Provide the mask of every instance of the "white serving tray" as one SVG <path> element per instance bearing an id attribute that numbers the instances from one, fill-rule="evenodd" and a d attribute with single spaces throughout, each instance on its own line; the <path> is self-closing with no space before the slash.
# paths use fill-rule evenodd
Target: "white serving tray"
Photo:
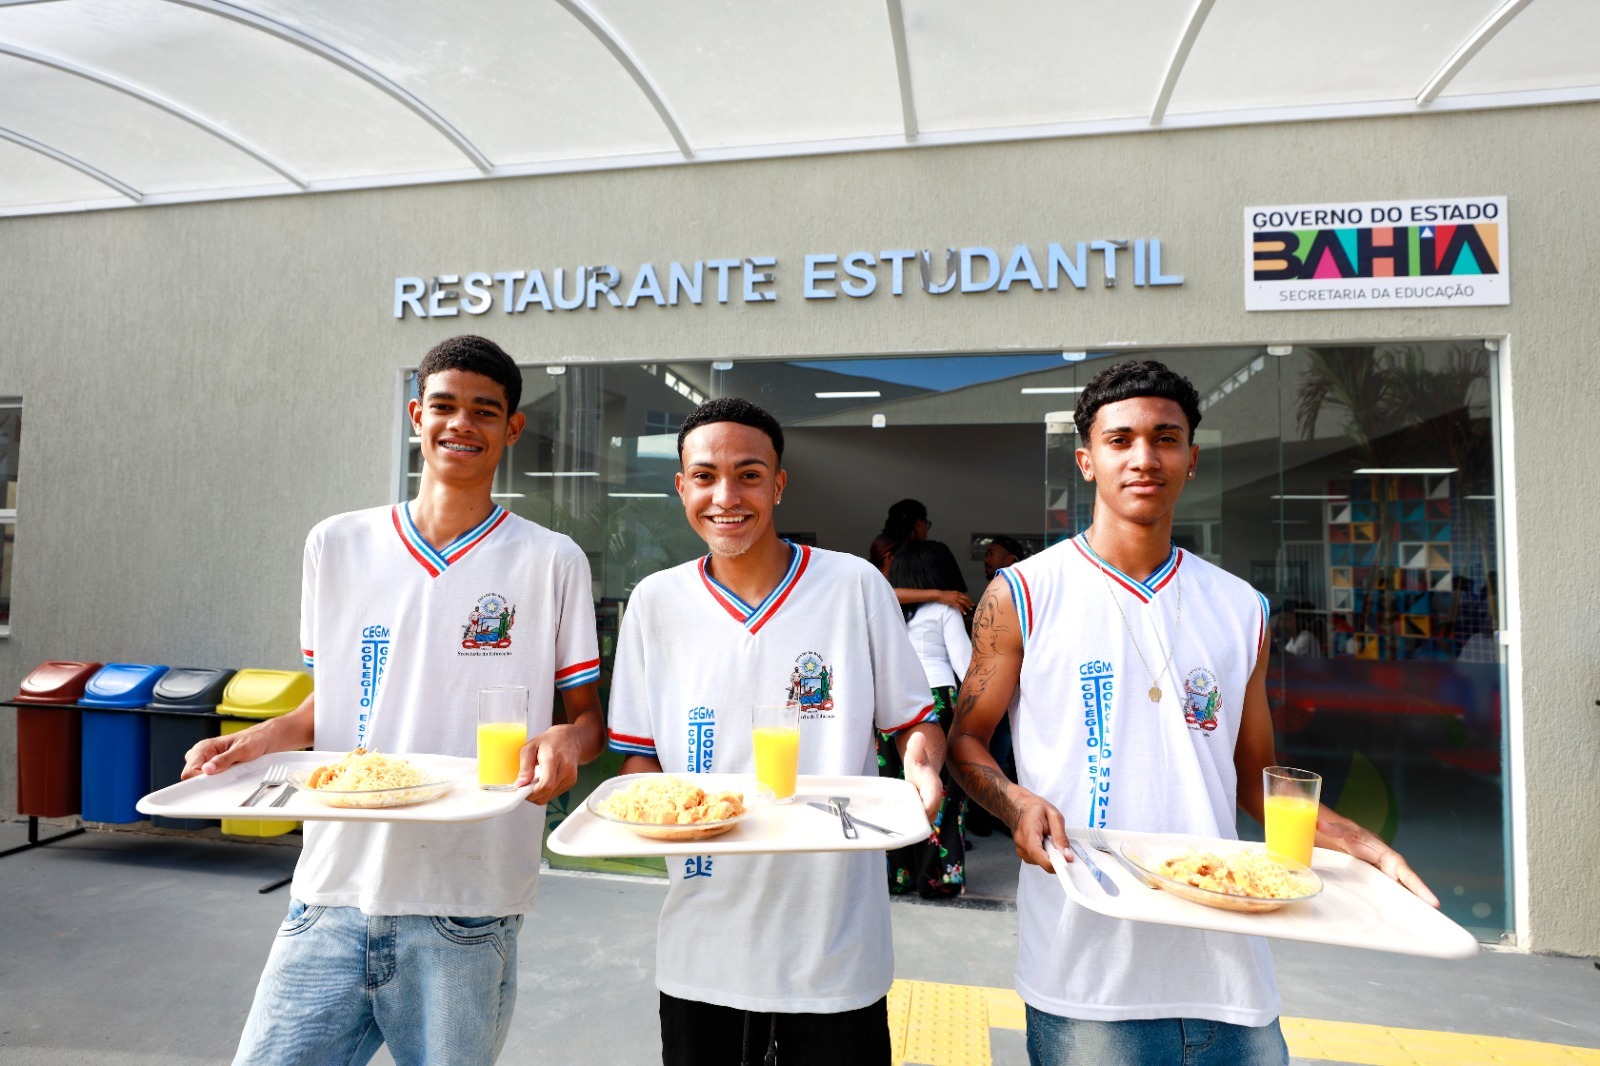
<path id="1" fill-rule="evenodd" d="M 282 806 L 270 807 L 280 789 L 271 790 L 252 807 L 239 806 L 256 789 L 268 767 L 277 764 L 314 766 L 336 762 L 349 753 L 341 751 L 295 751 L 272 753 L 254 761 L 233 766 L 219 774 L 198 776 L 145 795 L 135 807 L 145 815 L 195 819 L 304 820 L 417 822 L 461 822 L 488 819 L 512 811 L 534 789 L 532 784 L 510 791 L 487 791 L 476 786 L 476 759 L 437 755 L 404 755 L 408 760 L 427 767 L 460 771 L 462 778 L 450 791 L 434 799 L 413 805 L 378 809 L 335 808 L 297 790 Z"/>
<path id="2" fill-rule="evenodd" d="M 926 840 L 931 831 L 915 787 L 901 779 L 860 776 L 799 775 L 793 802 L 766 806 L 722 835 L 697 841 L 671 842 L 642 837 L 627 827 L 599 819 L 584 806 L 571 813 L 545 840 L 551 852 L 576 857 L 654 857 L 793 852 L 883 851 Z M 808 806 L 808 801 L 826 802 L 833 795 L 850 796 L 849 812 L 896 832 L 888 836 L 858 825 L 858 839 L 845 839 L 836 815 Z M 718 774 L 673 774 L 699 783 L 709 791 L 752 789 L 754 775 Z"/>
<path id="3" fill-rule="evenodd" d="M 1265 913 L 1241 913 L 1203 905 L 1145 886 L 1114 856 L 1090 849 L 1083 828 L 1067 827 L 1068 838 L 1083 849 L 1106 877 L 1115 881 L 1120 891 L 1117 896 L 1107 896 L 1080 861 L 1065 862 L 1058 852 L 1052 855 L 1058 880 L 1073 903 L 1113 918 L 1459 960 L 1476 955 L 1480 947 L 1473 935 L 1371 865 L 1340 852 L 1316 847 L 1311 868 L 1323 880 L 1324 890 L 1316 897 Z M 1195 847 L 1215 850 L 1264 849 L 1264 844 L 1196 836 L 1107 830 L 1102 831 L 1114 849 L 1129 841 L 1153 847 Z"/>

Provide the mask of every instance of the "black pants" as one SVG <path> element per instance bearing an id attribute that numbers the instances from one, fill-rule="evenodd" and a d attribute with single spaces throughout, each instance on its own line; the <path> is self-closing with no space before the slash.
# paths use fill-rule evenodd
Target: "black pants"
<path id="1" fill-rule="evenodd" d="M 886 997 L 865 1008 L 834 1014 L 770 1014 L 750 1012 L 683 999 L 661 993 L 660 1015 L 664 1066 L 764 1066 L 770 1042 L 776 1041 L 776 1063 L 787 1066 L 888 1066 L 891 1054 Z"/>

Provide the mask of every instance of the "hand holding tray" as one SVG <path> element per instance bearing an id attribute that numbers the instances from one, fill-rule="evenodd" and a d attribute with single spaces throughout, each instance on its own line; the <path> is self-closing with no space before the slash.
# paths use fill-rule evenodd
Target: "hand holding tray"
<path id="1" fill-rule="evenodd" d="M 532 783 L 514 791 L 489 791 L 476 787 L 476 759 L 437 755 L 397 755 L 433 772 L 457 775 L 453 786 L 437 798 L 404 806 L 373 808 L 331 807 L 299 789 L 278 805 L 261 803 L 245 808 L 240 805 L 253 792 L 270 766 L 287 765 L 293 780 L 293 771 L 337 762 L 348 753 L 325 751 L 273 752 L 253 761 L 236 765 L 216 775 L 199 775 L 144 796 L 136 805 L 140 814 L 190 819 L 241 818 L 257 820 L 311 821 L 316 820 L 419 822 L 429 823 L 474 821 L 497 816 L 512 810 L 534 790 Z"/>
<path id="2" fill-rule="evenodd" d="M 546 839 L 554 853 L 577 857 L 654 857 L 792 852 L 885 851 L 927 839 L 931 832 L 916 788 L 905 780 L 862 776 L 799 775 L 793 803 L 763 805 L 724 833 L 704 839 L 674 842 L 648 838 L 623 825 L 597 818 L 586 805 L 573 812 Z M 854 839 L 844 837 L 837 814 L 810 806 L 810 800 L 826 805 L 829 796 L 850 796 L 850 810 L 892 831 L 888 834 L 864 832 Z M 754 789 L 754 775 L 688 773 L 664 775 L 695 782 L 708 791 Z"/>
<path id="3" fill-rule="evenodd" d="M 1340 852 L 1317 848 L 1312 866 L 1324 885 L 1321 894 L 1267 913 L 1245 913 L 1205 906 L 1144 885 L 1118 862 L 1099 863 L 1104 876 L 1114 879 L 1121 890 L 1117 896 L 1105 895 L 1078 861 L 1057 864 L 1056 878 L 1072 902 L 1101 914 L 1120 919 L 1443 958 L 1469 958 L 1480 950 L 1474 936 L 1369 864 Z M 1114 848 L 1131 841 L 1151 848 L 1190 847 L 1221 851 L 1264 848 L 1264 844 L 1204 837 L 1109 830 L 1102 831 Z M 1086 830 L 1068 826 L 1068 836 L 1080 840 Z"/>

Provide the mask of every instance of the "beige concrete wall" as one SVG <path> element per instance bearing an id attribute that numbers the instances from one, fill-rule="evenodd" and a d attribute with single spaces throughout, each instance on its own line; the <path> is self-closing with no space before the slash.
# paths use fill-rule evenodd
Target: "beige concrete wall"
<path id="1" fill-rule="evenodd" d="M 1600 106 L 1572 107 L 1168 133 L 539 178 L 0 221 L 0 392 L 26 398 L 12 637 L 0 641 L 0 690 L 48 656 L 293 667 L 300 540 L 318 516 L 387 500 L 393 456 L 395 373 L 440 338 L 469 329 L 489 334 L 526 361 L 783 356 L 1509 335 L 1514 424 L 1520 681 L 1515 694 L 1527 762 L 1514 768 L 1513 788 L 1526 787 L 1527 945 L 1540 950 L 1600 954 L 1600 888 L 1591 873 L 1600 845 L 1600 696 L 1593 636 L 1600 579 L 1570 555 L 1593 513 L 1585 472 L 1600 468 L 1600 438 L 1587 429 L 1600 398 L 1590 366 L 1597 307 L 1586 252 L 1600 219 L 1589 181 L 1597 159 Z M 1241 208 L 1249 205 L 1464 195 L 1509 196 L 1515 302 L 1505 309 L 1243 312 Z M 1140 236 L 1164 238 L 1167 270 L 1187 275 L 1183 287 L 996 294 L 807 302 L 799 299 L 801 258 L 808 252 L 977 244 L 993 247 Z M 779 258 L 778 302 L 395 322 L 389 311 L 394 276 L 613 263 L 760 255 Z M 0 752 L 0 810 L 9 809 L 14 781 L 9 747 Z"/>

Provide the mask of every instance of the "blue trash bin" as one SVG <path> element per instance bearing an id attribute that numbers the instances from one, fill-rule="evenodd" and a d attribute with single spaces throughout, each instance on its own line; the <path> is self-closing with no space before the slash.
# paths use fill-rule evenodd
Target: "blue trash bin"
<path id="1" fill-rule="evenodd" d="M 135 805 L 149 790 L 150 729 L 147 716 L 128 712 L 141 710 L 152 700 L 155 686 L 168 667 L 159 665 L 114 663 L 106 665 L 90 679 L 78 704 L 82 710 L 82 817 L 86 822 L 125 823 L 143 820 Z"/>

